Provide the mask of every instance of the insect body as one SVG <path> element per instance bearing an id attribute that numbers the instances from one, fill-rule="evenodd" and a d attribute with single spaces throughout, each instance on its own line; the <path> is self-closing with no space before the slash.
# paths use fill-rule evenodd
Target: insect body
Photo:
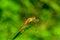
<path id="1" fill-rule="evenodd" d="M 34 15 L 33 17 L 29 18 L 25 21 L 25 24 L 27 24 L 35 20 L 35 19 Z"/>
<path id="2" fill-rule="evenodd" d="M 18 32 L 13 38 L 14 39 L 18 36 L 25 27 L 25 26 L 36 19 L 34 16 L 32 17 L 27 19 L 23 25 L 21 27 Z"/>

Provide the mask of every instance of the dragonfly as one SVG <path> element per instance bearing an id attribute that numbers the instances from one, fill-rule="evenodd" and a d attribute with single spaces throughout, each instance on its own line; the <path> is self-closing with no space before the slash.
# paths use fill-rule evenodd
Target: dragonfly
<path id="1" fill-rule="evenodd" d="M 13 40 L 20 34 L 22 34 L 21 31 L 22 33 L 22 29 L 23 31 L 26 26 L 27 25 L 31 22 L 32 22 L 37 18 L 33 16 L 29 18 L 28 18 L 21 27 L 21 29 L 20 27 L 18 31 L 13 38 Z"/>

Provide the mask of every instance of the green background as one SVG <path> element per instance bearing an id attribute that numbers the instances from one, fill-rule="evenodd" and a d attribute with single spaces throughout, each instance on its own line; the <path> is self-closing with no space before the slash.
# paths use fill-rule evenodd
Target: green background
<path id="1" fill-rule="evenodd" d="M 24 23 L 26 20 L 27 19 L 33 16 L 34 16 L 38 19 L 34 22 L 29 23 L 27 26 L 24 26 L 28 28 L 23 29 L 23 31 L 21 35 L 20 35 L 16 38 L 14 39 L 17 40 L 60 40 L 60 0 L 0 0 L 0 40 L 10 40 L 14 37 L 12 36 L 16 36 L 15 35 L 19 29 Z"/>

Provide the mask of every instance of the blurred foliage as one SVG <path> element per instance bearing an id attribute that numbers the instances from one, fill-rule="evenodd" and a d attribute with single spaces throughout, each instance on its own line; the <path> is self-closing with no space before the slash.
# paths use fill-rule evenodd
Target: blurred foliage
<path id="1" fill-rule="evenodd" d="M 14 33 L 18 33 L 17 32 L 22 25 L 23 25 L 27 18 L 34 16 L 38 19 L 37 21 L 39 22 L 34 21 L 36 22 L 32 22 L 26 26 L 29 27 L 25 29 L 27 30 L 24 29 L 21 35 L 20 35 L 14 40 L 60 40 L 60 0 L 0 0 L 0 40 L 11 40 L 11 38 L 16 34 Z"/>

